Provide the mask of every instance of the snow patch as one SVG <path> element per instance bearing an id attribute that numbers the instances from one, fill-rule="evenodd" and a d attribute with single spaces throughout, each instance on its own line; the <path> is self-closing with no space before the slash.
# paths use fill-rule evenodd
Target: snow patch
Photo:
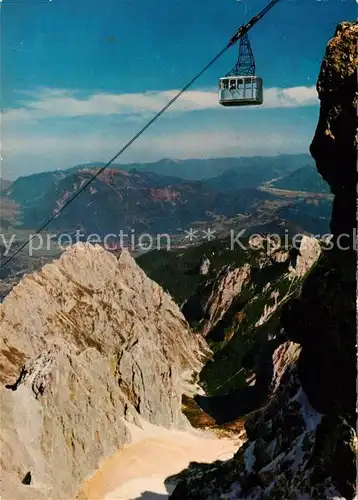
<path id="1" fill-rule="evenodd" d="M 299 402 L 301 406 L 300 413 L 305 423 L 307 430 L 314 431 L 320 423 L 323 415 L 315 410 L 310 404 L 306 394 L 301 387 L 296 394 L 290 401 L 295 401 Z"/>

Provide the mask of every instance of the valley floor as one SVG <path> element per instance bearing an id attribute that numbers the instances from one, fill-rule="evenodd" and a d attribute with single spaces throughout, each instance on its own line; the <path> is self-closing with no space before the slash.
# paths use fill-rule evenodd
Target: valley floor
<path id="1" fill-rule="evenodd" d="M 200 431 L 194 431 L 188 432 L 162 429 L 145 423 L 142 430 L 134 426 L 130 426 L 133 442 L 104 462 L 99 470 L 86 482 L 77 496 L 77 500 L 166 500 L 176 484 L 164 484 L 167 478 L 178 473 L 189 466 L 192 461 L 209 463 L 218 459 L 223 460 L 231 458 L 242 442 L 237 438 L 219 438 L 208 432 Z"/>

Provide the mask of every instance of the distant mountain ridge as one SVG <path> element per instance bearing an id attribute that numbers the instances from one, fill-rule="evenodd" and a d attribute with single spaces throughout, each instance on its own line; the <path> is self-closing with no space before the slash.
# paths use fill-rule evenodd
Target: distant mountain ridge
<path id="1" fill-rule="evenodd" d="M 297 172 L 309 167 L 311 161 L 306 154 L 269 157 L 225 158 L 183 160 L 164 159 L 154 163 L 121 165 L 116 163 L 103 171 L 59 217 L 52 222 L 49 229 L 72 232 L 78 229 L 100 235 L 130 230 L 143 231 L 151 233 L 160 232 L 177 233 L 187 229 L 191 224 L 200 222 L 205 224 L 224 216 L 228 220 L 240 214 L 253 215 L 253 226 L 272 221 L 271 213 L 273 209 L 287 206 L 287 202 L 274 192 L 260 190 L 265 183 L 272 184 L 275 179 L 289 179 Z M 7 199 L 9 217 L 2 224 L 8 228 L 11 214 L 15 213 L 18 224 L 25 229 L 33 229 L 42 225 L 50 217 L 57 214 L 66 202 L 94 176 L 105 163 L 90 162 L 64 170 L 49 171 L 21 177 L 6 186 L 2 194 L 2 206 Z M 311 232 L 326 231 L 327 221 L 319 222 L 321 216 L 326 217 L 326 210 L 308 207 L 302 220 L 297 199 L 292 210 L 287 210 L 282 216 L 279 212 L 273 217 L 292 221 L 302 227 L 307 223 Z M 308 182 L 307 191 L 312 191 L 314 182 L 310 174 L 303 178 Z"/>
<path id="2" fill-rule="evenodd" d="M 122 170 L 131 171 L 135 170 L 143 172 L 151 172 L 161 175 L 180 178 L 188 180 L 199 180 L 208 179 L 218 176 L 227 170 L 244 171 L 251 168 L 272 170 L 284 173 L 291 172 L 305 165 L 313 165 L 311 157 L 307 154 L 285 154 L 287 155 L 269 156 L 237 157 L 207 158 L 195 159 L 172 159 L 166 158 L 153 162 L 142 163 L 138 162 L 126 164 L 113 163 L 110 168 L 118 168 Z M 40 175 L 52 173 L 62 174 L 71 170 L 86 168 L 102 168 L 107 162 L 97 161 L 80 164 L 63 169 L 59 169 L 30 175 Z"/>
<path id="3" fill-rule="evenodd" d="M 63 210 L 60 217 L 52 222 L 50 228 L 70 232 L 78 229 L 101 235 L 123 231 L 137 230 L 149 232 L 175 232 L 184 228 L 197 221 L 210 221 L 219 214 L 230 218 L 236 214 L 249 212 L 258 203 L 268 200 L 276 200 L 275 195 L 254 189 L 241 190 L 237 192 L 225 193 L 212 189 L 202 182 L 185 180 L 167 176 L 163 176 L 150 172 L 130 172 L 116 168 L 108 168 L 97 177 L 69 207 Z M 4 193 L 21 207 L 21 223 L 23 228 L 32 228 L 42 225 L 51 215 L 56 215 L 66 202 L 96 174 L 96 169 L 91 167 L 78 167 L 64 171 L 49 172 L 32 176 L 18 178 Z"/>
<path id="4" fill-rule="evenodd" d="M 270 185 L 276 188 L 294 191 L 302 191 L 320 193 L 330 193 L 330 189 L 329 186 L 318 173 L 316 169 L 309 165 L 306 165 L 272 182 Z"/>
<path id="5" fill-rule="evenodd" d="M 189 180 L 203 180 L 218 176 L 229 170 L 240 172 L 243 177 L 253 171 L 266 172 L 266 177 L 263 173 L 261 175 L 270 179 L 274 177 L 270 172 L 283 174 L 290 172 L 306 164 L 313 165 L 312 158 L 307 154 L 295 154 L 293 155 L 263 156 L 243 157 L 214 158 L 202 159 L 188 159 L 180 160 L 164 159 L 151 163 L 135 163 L 128 165 L 121 165 L 121 168 L 128 169 L 137 169 L 141 171 L 149 171 L 163 175 L 174 175 Z M 254 187 L 264 181 L 260 180 L 254 184 L 246 184 L 239 187 Z"/>

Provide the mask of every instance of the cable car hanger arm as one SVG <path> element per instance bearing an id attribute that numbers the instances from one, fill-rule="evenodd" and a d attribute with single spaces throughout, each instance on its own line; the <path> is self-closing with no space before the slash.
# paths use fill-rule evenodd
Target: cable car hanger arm
<path id="1" fill-rule="evenodd" d="M 239 38 L 240 38 L 250 30 L 257 22 L 261 20 L 264 15 L 276 4 L 280 1 L 278 0 L 272 0 L 262 11 L 253 17 L 245 24 L 240 27 L 236 33 L 230 40 L 227 45 L 227 47 L 229 47 L 236 43 Z"/>

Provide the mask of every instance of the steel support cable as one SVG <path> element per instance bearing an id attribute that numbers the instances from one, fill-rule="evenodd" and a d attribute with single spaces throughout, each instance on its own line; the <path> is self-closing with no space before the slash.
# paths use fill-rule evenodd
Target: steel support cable
<path id="1" fill-rule="evenodd" d="M 272 0 L 263 10 L 244 25 L 239 28 L 234 36 L 230 40 L 226 46 L 195 76 L 151 119 L 102 167 L 71 197 L 59 208 L 57 212 L 53 215 L 26 241 L 3 263 L 0 266 L 0 271 L 8 264 L 31 242 L 33 238 L 43 231 L 50 223 L 58 217 L 61 212 L 66 208 L 107 168 L 133 144 L 159 117 L 169 109 L 180 96 L 184 93 L 233 45 L 238 39 L 249 31 L 279 0 Z"/>

